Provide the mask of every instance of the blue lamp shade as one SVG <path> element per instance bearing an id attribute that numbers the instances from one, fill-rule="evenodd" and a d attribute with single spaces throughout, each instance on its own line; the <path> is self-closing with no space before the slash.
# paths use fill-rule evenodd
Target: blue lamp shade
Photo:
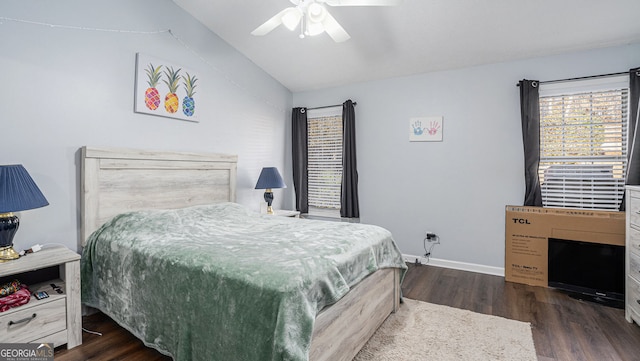
<path id="1" fill-rule="evenodd" d="M 4 213 L 15 212 L 43 207 L 49 204 L 48 202 L 31 177 L 22 165 L 2 165 L 0 168 L 0 214 Z"/>
<path id="2" fill-rule="evenodd" d="M 254 189 L 265 189 L 282 188 L 286 188 L 286 185 L 276 167 L 264 167 L 262 170 L 256 185 Z"/>

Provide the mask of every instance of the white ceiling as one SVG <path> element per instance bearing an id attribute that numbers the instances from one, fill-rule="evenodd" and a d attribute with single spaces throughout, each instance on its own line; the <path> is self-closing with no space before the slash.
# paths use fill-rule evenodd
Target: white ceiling
<path id="1" fill-rule="evenodd" d="M 299 39 L 299 28 L 292 32 L 281 26 L 261 38 L 249 33 L 281 10 L 292 5 L 289 0 L 173 0 L 181 7 L 293 92 L 312 90 L 365 81 L 555 54 L 572 51 L 640 42 L 640 0 L 406 0 L 397 7 L 328 7 L 329 11 L 350 35 L 352 39 L 337 44 L 326 34 Z"/>

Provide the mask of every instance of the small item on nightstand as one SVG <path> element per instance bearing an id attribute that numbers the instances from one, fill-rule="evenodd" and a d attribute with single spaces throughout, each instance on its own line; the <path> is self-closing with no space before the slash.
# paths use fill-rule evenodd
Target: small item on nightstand
<path id="1" fill-rule="evenodd" d="M 20 306 L 25 304 L 29 302 L 31 297 L 31 294 L 26 285 L 22 284 L 19 290 L 7 296 L 0 298 L 0 312 L 4 312 L 12 308 Z"/>
<path id="2" fill-rule="evenodd" d="M 63 292 L 61 288 L 53 283 L 50 284 L 53 289 L 59 294 L 62 294 Z"/>
<path id="3" fill-rule="evenodd" d="M 19 290 L 20 290 L 21 286 L 20 288 L 21 283 L 17 279 L 10 282 L 0 285 L 0 297 L 4 297 L 14 293 Z"/>
<path id="4" fill-rule="evenodd" d="M 40 291 L 38 293 L 37 291 L 34 295 L 36 298 L 37 299 L 39 300 L 50 297 L 46 291 Z"/>

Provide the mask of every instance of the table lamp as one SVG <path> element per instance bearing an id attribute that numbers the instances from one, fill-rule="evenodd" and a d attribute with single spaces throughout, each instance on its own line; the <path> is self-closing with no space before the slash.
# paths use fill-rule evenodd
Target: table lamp
<path id="1" fill-rule="evenodd" d="M 264 167 L 262 170 L 256 185 L 254 189 L 265 189 L 264 198 L 265 202 L 267 202 L 267 214 L 274 214 L 272 206 L 272 202 L 274 198 L 272 190 L 274 188 L 287 188 L 281 176 L 276 167 Z"/>
<path id="2" fill-rule="evenodd" d="M 22 165 L 0 165 L 0 263 L 19 258 L 19 254 L 13 249 L 13 238 L 19 227 L 19 218 L 12 213 L 15 212 L 43 207 L 49 204 L 44 196 L 26 170 Z"/>

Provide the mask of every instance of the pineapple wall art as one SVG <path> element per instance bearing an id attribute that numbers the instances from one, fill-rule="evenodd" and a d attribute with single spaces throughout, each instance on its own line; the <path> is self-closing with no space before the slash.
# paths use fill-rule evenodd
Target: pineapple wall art
<path id="1" fill-rule="evenodd" d="M 135 108 L 135 112 L 168 117 L 197 122 L 199 114 L 197 92 L 199 86 L 197 73 L 178 65 L 144 54 L 138 53 L 136 59 Z"/>

